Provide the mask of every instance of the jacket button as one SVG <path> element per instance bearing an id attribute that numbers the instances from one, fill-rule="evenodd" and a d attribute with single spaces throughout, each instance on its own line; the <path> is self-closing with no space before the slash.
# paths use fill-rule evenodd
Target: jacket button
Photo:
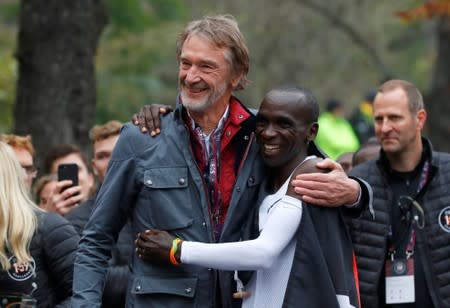
<path id="1" fill-rule="evenodd" d="M 227 131 L 226 133 L 226 137 L 230 137 L 231 135 L 231 131 Z"/>
<path id="2" fill-rule="evenodd" d="M 202 222 L 202 228 L 206 228 L 206 222 Z"/>
<path id="3" fill-rule="evenodd" d="M 240 114 L 238 116 L 239 119 L 243 119 L 244 117 L 244 115 Z"/>
<path id="4" fill-rule="evenodd" d="M 146 179 L 146 184 L 150 186 L 152 186 L 153 182 L 152 184 L 152 180 L 148 179 L 147 181 Z"/>
<path id="5" fill-rule="evenodd" d="M 185 184 L 185 179 L 184 178 L 180 178 L 179 180 L 179 184 L 181 185 Z"/>
<path id="6" fill-rule="evenodd" d="M 135 288 L 135 290 L 139 292 L 140 290 L 141 292 L 141 285 L 137 285 Z"/>
<path id="7" fill-rule="evenodd" d="M 241 190 L 240 186 L 239 188 L 238 186 L 236 189 L 237 192 L 240 192 Z"/>
<path id="8" fill-rule="evenodd" d="M 192 288 L 189 287 L 185 289 L 185 292 L 188 294 L 192 292 Z"/>
<path id="9" fill-rule="evenodd" d="M 255 181 L 254 177 L 250 177 L 249 180 L 249 182 L 253 184 Z"/>

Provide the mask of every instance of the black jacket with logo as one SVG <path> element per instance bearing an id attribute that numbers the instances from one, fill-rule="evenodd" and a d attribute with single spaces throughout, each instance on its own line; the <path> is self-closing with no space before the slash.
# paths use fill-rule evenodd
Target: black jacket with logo
<path id="1" fill-rule="evenodd" d="M 425 213 L 425 228 L 417 230 L 417 244 L 421 252 L 421 260 L 425 273 L 426 283 L 430 291 L 430 295 L 435 307 L 450 307 L 450 195 L 449 191 L 450 175 L 450 155 L 446 153 L 433 152 L 429 140 L 423 139 L 425 152 L 430 168 L 428 183 L 422 197 L 419 201 Z M 367 180 L 373 189 L 373 205 L 375 212 L 375 218 L 366 210 L 359 219 L 353 219 L 350 223 L 351 234 L 357 259 L 362 307 L 379 307 L 378 298 L 378 291 L 380 279 L 383 270 L 387 247 L 387 237 L 391 218 L 390 209 L 392 202 L 392 193 L 386 178 L 385 165 L 383 157 L 360 165 L 351 170 L 350 174 Z"/>
<path id="2" fill-rule="evenodd" d="M 73 265 L 79 237 L 72 225 L 61 216 L 53 213 L 38 212 L 38 228 L 32 239 L 30 246 L 30 250 L 33 262 L 23 265 L 14 264 L 14 255 L 10 257 L 13 265 L 9 271 L 0 271 L 0 300 L 4 299 L 5 294 L 30 295 L 37 300 L 37 307 L 41 308 L 54 307 L 70 307 L 70 300 L 72 293 L 73 271 Z"/>

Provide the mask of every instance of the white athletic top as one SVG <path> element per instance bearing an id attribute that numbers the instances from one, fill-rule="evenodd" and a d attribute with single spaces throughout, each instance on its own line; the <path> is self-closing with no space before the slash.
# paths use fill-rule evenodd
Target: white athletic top
<path id="1" fill-rule="evenodd" d="M 246 288 L 250 292 L 251 296 L 243 300 L 243 308 L 276 308 L 282 305 L 295 251 L 296 241 L 291 241 L 300 223 L 302 214 L 302 202 L 296 198 L 285 195 L 290 181 L 290 177 L 275 194 L 266 196 L 259 208 L 259 225 L 260 233 L 259 237 L 253 240 L 227 243 L 206 243 L 183 241 L 181 255 L 181 262 L 224 270 L 256 270 Z"/>

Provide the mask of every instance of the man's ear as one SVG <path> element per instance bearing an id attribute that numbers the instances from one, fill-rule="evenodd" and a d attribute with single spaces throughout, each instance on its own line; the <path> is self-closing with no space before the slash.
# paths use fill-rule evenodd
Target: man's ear
<path id="1" fill-rule="evenodd" d="M 318 132 L 319 126 L 318 122 L 311 123 L 308 129 L 307 136 L 307 140 L 309 141 L 313 141 L 316 137 Z"/>
<path id="2" fill-rule="evenodd" d="M 238 86 L 241 81 L 243 77 L 243 73 L 239 74 L 233 74 L 233 76 L 231 80 L 231 84 L 233 89 L 234 89 Z"/>
<path id="3" fill-rule="evenodd" d="M 420 131 L 423 130 L 424 127 L 426 122 L 427 116 L 427 112 L 423 109 L 422 109 L 417 112 L 416 116 L 418 127 L 418 128 Z"/>

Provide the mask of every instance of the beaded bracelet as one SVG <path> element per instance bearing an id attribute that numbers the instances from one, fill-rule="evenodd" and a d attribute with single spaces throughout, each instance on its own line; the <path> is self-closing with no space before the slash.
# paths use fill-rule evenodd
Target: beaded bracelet
<path id="1" fill-rule="evenodd" d="M 176 260 L 175 255 L 178 249 L 178 245 L 181 241 L 181 239 L 177 238 L 175 238 L 172 243 L 172 247 L 171 247 L 169 255 L 170 261 L 174 266 L 178 266 L 180 263 Z"/>

